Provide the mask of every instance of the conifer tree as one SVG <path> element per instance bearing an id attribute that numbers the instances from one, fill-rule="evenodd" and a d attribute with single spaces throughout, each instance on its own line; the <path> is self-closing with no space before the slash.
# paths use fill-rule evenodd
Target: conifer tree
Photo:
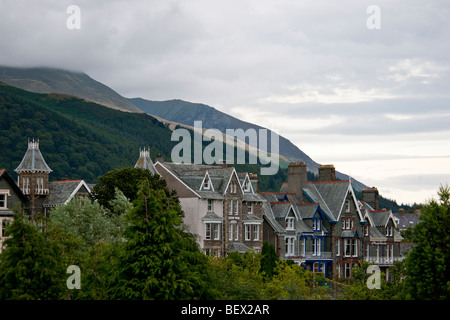
<path id="1" fill-rule="evenodd" d="M 177 197 L 166 188 L 161 188 L 160 183 L 154 179 L 145 179 L 141 182 L 137 198 L 133 203 L 134 207 L 127 214 L 128 225 L 125 231 L 125 241 L 119 257 L 117 267 L 117 284 L 112 290 L 111 299 L 202 299 L 210 297 L 210 286 L 208 274 L 208 259 L 200 250 L 194 236 L 185 230 L 182 223 L 182 211 Z"/>
<path id="2" fill-rule="evenodd" d="M 418 299 L 444 299 L 448 300 L 450 297 L 450 272 L 449 268 L 450 254 L 450 187 L 441 185 L 438 194 L 440 198 L 439 201 L 432 199 L 424 208 L 420 216 L 420 222 L 411 230 L 406 234 L 407 238 L 415 244 L 411 251 L 408 255 L 406 261 L 406 279 L 407 291 L 409 298 Z"/>
<path id="3" fill-rule="evenodd" d="M 66 281 L 67 277 L 66 270 L 67 267 L 62 264 L 61 247 L 50 241 L 47 236 L 46 231 L 41 229 L 42 224 L 36 224 L 31 222 L 26 214 L 22 212 L 15 214 L 13 222 L 8 226 L 9 237 L 5 242 L 5 246 L 0 256 L 0 299 L 25 300 L 33 300 L 37 299 L 48 300 L 60 299 L 66 287 Z"/>

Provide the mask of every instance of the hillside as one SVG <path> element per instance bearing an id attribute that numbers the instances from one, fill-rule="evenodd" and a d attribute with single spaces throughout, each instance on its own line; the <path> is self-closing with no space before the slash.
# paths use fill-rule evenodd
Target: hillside
<path id="1" fill-rule="evenodd" d="M 139 154 L 139 148 L 150 147 L 152 160 L 160 153 L 166 161 L 170 161 L 171 151 L 176 142 L 171 141 L 172 130 L 153 117 L 145 113 L 135 113 L 123 112 L 67 95 L 59 94 L 42 94 L 34 93 L 0 83 L 0 111 L 2 115 L 0 119 L 0 167 L 5 168 L 15 178 L 14 170 L 19 164 L 27 148 L 27 140 L 34 138 L 40 140 L 40 149 L 52 171 L 51 180 L 58 180 L 66 175 L 71 179 L 83 179 L 94 184 L 98 177 L 113 169 L 134 166 Z M 262 190 L 279 190 L 282 182 L 286 179 L 287 169 L 281 169 L 275 176 L 261 176 L 259 185 Z M 258 173 L 260 165 L 236 165 L 236 170 Z"/>
<path id="2" fill-rule="evenodd" d="M 91 78 L 84 73 L 50 68 L 16 68 L 0 66 L 0 81 L 25 90 L 38 93 L 62 93 L 72 95 L 107 106 L 114 109 L 133 112 L 141 112 L 138 108 L 116 92 L 103 84 Z"/>
<path id="3" fill-rule="evenodd" d="M 52 180 L 62 179 L 66 174 L 71 179 L 84 179 L 89 182 L 96 182 L 97 177 L 113 169 L 134 166 L 139 154 L 139 148 L 150 147 L 153 160 L 159 152 L 168 160 L 174 144 L 170 141 L 171 131 L 153 117 L 143 113 L 135 113 L 123 112 L 115 110 L 71 96 L 56 94 L 39 94 L 29 92 L 0 83 L 0 138 L 0 167 L 6 168 L 11 175 L 15 176 L 14 170 L 20 162 L 27 148 L 28 139 L 36 138 L 40 140 L 40 148 L 48 164 L 53 171 L 51 175 Z"/>

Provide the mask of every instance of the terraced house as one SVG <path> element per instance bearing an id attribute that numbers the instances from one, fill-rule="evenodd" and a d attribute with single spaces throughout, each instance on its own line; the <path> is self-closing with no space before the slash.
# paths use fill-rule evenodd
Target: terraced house
<path id="1" fill-rule="evenodd" d="M 257 175 L 245 173 L 238 173 L 233 167 L 190 164 L 178 164 L 165 162 L 160 158 L 154 165 L 158 173 L 166 180 L 168 187 L 177 191 L 181 206 L 185 214 L 184 221 L 190 232 L 196 234 L 199 245 L 207 254 L 221 256 L 233 251 L 246 252 L 252 250 L 258 253 L 262 248 L 263 236 L 262 232 L 263 216 L 262 204 L 264 200 L 257 192 Z"/>
<path id="2" fill-rule="evenodd" d="M 400 259 L 399 255 L 398 244 L 401 238 L 398 232 L 394 217 L 390 211 L 378 210 L 378 190 L 372 188 L 363 190 L 363 201 L 357 199 L 350 180 L 342 181 L 336 179 L 335 169 L 333 165 L 322 165 L 319 169 L 319 176 L 318 181 L 307 181 L 307 169 L 305 163 L 298 162 L 289 164 L 288 175 L 288 182 L 283 184 L 280 192 L 272 192 L 260 193 L 268 201 L 264 206 L 264 239 L 275 245 L 278 255 L 285 259 L 290 259 L 312 271 L 324 273 L 328 277 L 351 277 L 353 268 L 363 259 L 386 268 L 392 265 L 393 260 Z M 378 251 L 378 260 L 373 258 Z"/>

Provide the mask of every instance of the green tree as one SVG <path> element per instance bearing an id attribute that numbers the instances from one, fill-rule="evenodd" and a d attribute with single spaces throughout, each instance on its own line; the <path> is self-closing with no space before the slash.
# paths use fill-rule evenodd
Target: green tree
<path id="1" fill-rule="evenodd" d="M 432 199 L 425 205 L 420 216 L 420 222 L 412 229 L 405 234 L 408 240 L 416 244 L 407 256 L 406 261 L 406 284 L 408 297 L 415 299 L 450 299 L 450 274 L 448 261 L 450 261 L 450 189 L 448 185 L 444 186 L 441 185 L 438 192 L 439 200 Z"/>
<path id="2" fill-rule="evenodd" d="M 275 250 L 275 245 L 271 244 L 266 241 L 264 241 L 261 254 L 262 254 L 260 272 L 262 272 L 268 276 L 270 279 L 273 275 L 274 269 L 276 268 L 278 261 L 279 260 Z"/>
<path id="3" fill-rule="evenodd" d="M 218 294 L 218 299 L 233 300 L 256 300 L 263 299 L 263 293 L 265 285 L 263 275 L 259 272 L 260 266 L 261 254 L 256 254 L 252 252 L 248 252 L 244 254 L 237 252 L 233 252 L 224 257 L 215 257 L 210 259 L 211 275 L 215 289 Z"/>
<path id="4" fill-rule="evenodd" d="M 116 188 L 120 190 L 124 195 L 131 202 L 137 198 L 139 183 L 146 178 L 155 189 L 161 189 L 166 187 L 166 182 L 157 175 L 153 175 L 150 171 L 138 168 L 124 168 L 122 169 L 116 169 L 108 172 L 100 177 L 98 182 L 93 188 L 92 193 L 95 199 L 103 206 L 113 211 L 113 204 L 110 203 L 115 197 Z"/>
<path id="5" fill-rule="evenodd" d="M 137 198 L 133 203 L 134 207 L 126 215 L 128 225 L 125 231 L 125 241 L 118 257 L 116 285 L 111 289 L 111 299 L 200 299 L 211 298 L 210 281 L 208 274 L 208 259 L 201 251 L 193 235 L 185 231 L 182 222 L 182 211 L 177 197 L 165 187 L 163 188 L 158 176 L 152 175 L 143 180 L 139 185 Z"/>
<path id="6" fill-rule="evenodd" d="M 27 299 L 32 300 L 36 299 L 51 300 L 61 298 L 65 289 L 67 274 L 65 273 L 67 266 L 64 266 L 62 258 L 62 248 L 58 245 L 50 240 L 46 231 L 41 228 L 43 224 L 41 220 L 37 225 L 31 222 L 24 212 L 15 213 L 14 219 L 8 228 L 9 237 L 5 242 L 5 247 L 0 256 L 0 299 L 10 299 L 17 300 Z"/>
<path id="7" fill-rule="evenodd" d="M 119 231 L 114 220 L 115 217 L 110 217 L 109 212 L 96 202 L 87 201 L 83 203 L 76 199 L 72 199 L 70 202 L 63 206 L 57 207 L 51 212 L 50 224 L 54 227 L 59 227 L 65 232 L 69 233 L 83 242 L 84 251 L 86 251 L 100 241 L 107 242 L 111 242 L 119 239 Z"/>

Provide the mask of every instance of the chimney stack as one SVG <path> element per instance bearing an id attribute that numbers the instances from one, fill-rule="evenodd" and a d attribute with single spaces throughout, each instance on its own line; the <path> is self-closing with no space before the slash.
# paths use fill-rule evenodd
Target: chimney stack
<path id="1" fill-rule="evenodd" d="M 375 187 L 371 187 L 373 188 L 364 188 L 362 192 L 362 200 L 369 204 L 374 210 L 379 210 L 379 193 L 377 188 Z"/>
<path id="2" fill-rule="evenodd" d="M 318 181 L 335 181 L 336 179 L 335 169 L 334 165 L 320 165 L 320 166 L 318 170 L 319 176 Z"/>
<path id="3" fill-rule="evenodd" d="M 157 154 L 157 159 L 156 157 L 155 162 L 157 162 L 164 163 L 164 159 L 161 154 Z"/>
<path id="4" fill-rule="evenodd" d="M 303 188 L 307 186 L 307 168 L 305 162 L 294 162 L 289 164 L 288 169 L 288 193 L 293 193 L 297 195 L 299 201 L 303 202 Z"/>

